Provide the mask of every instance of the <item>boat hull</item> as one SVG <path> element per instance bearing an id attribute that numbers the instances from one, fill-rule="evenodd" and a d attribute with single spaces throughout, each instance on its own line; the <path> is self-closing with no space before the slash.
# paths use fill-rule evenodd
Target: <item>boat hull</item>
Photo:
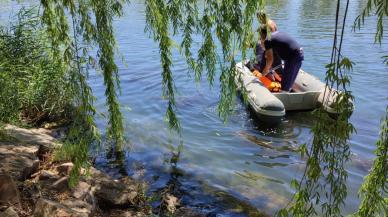
<path id="1" fill-rule="evenodd" d="M 259 79 L 257 77 L 253 76 L 249 69 L 241 63 L 236 65 L 236 69 L 237 73 L 235 78 L 235 82 L 238 89 L 244 94 L 245 92 L 246 99 L 248 103 L 259 119 L 268 124 L 276 124 L 280 123 L 286 112 L 285 108 L 282 102 L 270 92 L 267 88 L 263 86 Z"/>
<path id="2" fill-rule="evenodd" d="M 338 114 L 334 108 L 334 104 L 339 92 L 328 87 L 316 77 L 302 70 L 300 70 L 294 84 L 292 92 L 271 93 L 251 71 L 241 62 L 236 65 L 236 71 L 235 82 L 238 88 L 241 92 L 246 93 L 247 100 L 250 106 L 256 114 L 257 117 L 264 122 L 269 123 L 280 123 L 287 111 L 295 111 L 312 110 L 321 107 L 330 114 Z"/>

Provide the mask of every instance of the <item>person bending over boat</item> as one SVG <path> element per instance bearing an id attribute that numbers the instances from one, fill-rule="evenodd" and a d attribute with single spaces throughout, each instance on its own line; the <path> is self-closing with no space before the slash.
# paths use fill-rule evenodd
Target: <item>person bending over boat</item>
<path id="1" fill-rule="evenodd" d="M 264 53 L 264 44 L 259 41 L 255 44 L 255 49 L 256 63 L 254 63 L 248 62 L 246 66 L 252 71 L 258 70 L 257 71 L 261 73 L 266 64 L 266 59 Z M 275 22 L 267 17 L 266 13 L 262 11 L 261 11 L 256 14 L 260 23 L 264 25 L 268 25 L 271 32 L 273 32 L 277 31 L 277 26 Z M 281 60 L 275 51 L 274 55 L 273 64 L 272 62 L 273 67 L 279 66 L 281 64 Z M 282 73 L 282 69 L 281 66 L 278 70 L 278 72 Z"/>
<path id="2" fill-rule="evenodd" d="M 261 41 L 264 45 L 265 49 L 266 64 L 262 72 L 263 76 L 265 76 L 270 72 L 272 65 L 274 61 L 274 53 L 277 53 L 284 62 L 284 67 L 282 75 L 281 83 L 281 87 L 283 91 L 289 92 L 293 85 L 298 73 L 304 59 L 303 50 L 297 41 L 284 32 L 276 31 L 271 33 L 270 37 L 267 37 L 267 26 L 263 24 L 260 28 L 260 35 Z"/>
<path id="3" fill-rule="evenodd" d="M 260 42 L 257 42 L 255 46 L 255 51 L 254 49 L 255 57 L 255 61 L 249 61 L 246 65 L 252 72 L 255 71 L 262 72 L 266 64 L 265 50 Z M 281 60 L 279 56 L 275 53 L 274 54 L 274 58 L 272 66 L 273 67 L 279 66 L 281 64 Z M 282 73 L 282 68 L 280 68 L 279 67 L 278 72 Z"/>

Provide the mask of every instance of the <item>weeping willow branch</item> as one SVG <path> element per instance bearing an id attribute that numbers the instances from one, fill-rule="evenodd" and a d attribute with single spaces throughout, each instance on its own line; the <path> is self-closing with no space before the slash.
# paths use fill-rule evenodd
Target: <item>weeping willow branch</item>
<path id="1" fill-rule="evenodd" d="M 123 122 L 117 97 L 117 92 L 119 88 L 118 70 L 114 60 L 114 51 L 116 44 L 113 31 L 112 21 L 114 16 L 120 16 L 122 13 L 122 1 L 95 1 L 91 0 L 72 1 L 42 0 L 41 5 L 43 9 L 43 14 L 42 19 L 50 36 L 53 52 L 58 61 L 64 60 L 71 68 L 73 64 L 73 56 L 78 57 L 78 48 L 76 47 L 79 42 L 75 40 L 76 35 L 71 36 L 71 32 L 67 20 L 66 11 L 69 11 L 73 21 L 77 19 L 77 22 L 73 22 L 73 27 L 85 44 L 91 46 L 96 42 L 98 49 L 98 63 L 103 73 L 104 81 L 106 88 L 105 94 L 107 98 L 107 104 L 109 112 L 109 126 L 108 135 L 115 139 L 119 147 L 123 140 Z M 79 90 L 81 97 L 81 108 L 85 109 L 86 113 L 94 113 L 92 95 L 91 91 L 84 79 L 87 73 L 81 69 L 80 64 L 81 59 L 77 58 L 76 64 L 78 69 L 78 75 L 74 78 L 78 78 Z M 87 48 L 83 51 L 84 55 L 81 58 L 85 59 L 88 54 Z M 83 66 L 86 61 L 82 61 Z"/>
<path id="2" fill-rule="evenodd" d="M 362 200 L 358 210 L 353 216 L 388 216 L 388 197 L 387 193 L 388 189 L 388 164 L 387 160 L 388 158 L 387 154 L 388 150 L 388 107 L 387 110 L 386 116 L 382 123 L 380 135 L 380 138 L 377 143 L 376 158 L 370 172 L 366 177 L 359 191 L 359 194 Z M 364 23 L 365 18 L 372 15 L 373 12 L 377 18 L 375 41 L 381 44 L 383 36 L 383 21 L 388 15 L 388 2 L 385 0 L 368 0 L 366 6 L 361 14 L 356 18 L 354 28 L 358 27 L 359 29 Z M 383 62 L 388 65 L 388 56 L 383 56 Z"/>
<path id="3" fill-rule="evenodd" d="M 377 148 L 375 152 L 376 156 L 370 173 L 366 177 L 364 182 L 360 189 L 359 194 L 362 199 L 358 212 L 353 215 L 360 217 L 367 216 L 388 216 L 388 196 L 387 192 L 388 188 L 388 108 L 387 106 L 385 119 L 382 122 L 380 137 L 376 145 Z"/>
<path id="4" fill-rule="evenodd" d="M 175 96 L 174 92 L 175 88 L 171 68 L 172 63 L 171 56 L 171 51 L 172 41 L 169 35 L 169 24 L 168 16 L 171 15 L 173 16 L 173 21 L 174 29 L 176 29 L 180 19 L 175 16 L 175 13 L 169 13 L 169 8 L 171 11 L 180 10 L 173 7 L 180 7 L 180 4 L 176 4 L 168 5 L 164 1 L 154 0 L 148 0 L 147 3 L 146 12 L 147 28 L 151 31 L 153 31 L 154 40 L 159 41 L 160 56 L 161 54 L 162 72 L 163 96 L 169 99 L 166 115 L 167 119 L 171 128 L 178 130 L 180 129 L 178 120 L 175 111 L 176 107 L 175 102 Z"/>
<path id="5" fill-rule="evenodd" d="M 372 15 L 376 15 L 377 20 L 376 27 L 377 30 L 375 34 L 375 42 L 381 43 L 383 36 L 383 30 L 384 24 L 383 26 L 384 17 L 388 16 L 388 1 L 384 0 L 368 0 L 365 7 L 362 12 L 356 19 L 354 22 L 354 29 L 356 28 L 360 29 L 363 24 L 364 24 L 365 18 Z"/>
<path id="6" fill-rule="evenodd" d="M 115 55 L 116 43 L 112 23 L 114 17 L 122 15 L 123 10 L 122 5 L 127 1 L 115 0 L 41 0 L 42 16 L 42 22 L 45 27 L 50 40 L 53 57 L 57 63 L 63 63 L 66 67 L 66 71 L 71 80 L 70 88 L 73 94 L 73 102 L 76 109 L 76 118 L 72 124 L 70 133 L 63 149 L 58 156 L 71 160 L 75 163 L 72 177 L 75 179 L 70 183 L 75 183 L 77 179 L 79 168 L 88 164 L 88 148 L 91 143 L 100 141 L 100 136 L 95 123 L 94 118 L 96 111 L 94 107 L 94 97 L 91 89 L 87 82 L 89 65 L 102 72 L 105 88 L 106 104 L 108 108 L 108 121 L 107 138 L 114 144 L 117 152 L 121 152 L 124 139 L 124 134 L 123 119 L 117 97 L 120 91 L 120 86 L 118 68 L 115 62 Z M 90 48 L 97 48 L 97 62 L 90 52 Z M 71 28 L 68 22 L 71 21 Z"/>
<path id="7" fill-rule="evenodd" d="M 108 136 L 115 139 L 117 151 L 121 151 L 124 136 L 123 119 L 120 109 L 119 103 L 117 99 L 116 92 L 120 87 L 118 69 L 114 59 L 114 50 L 116 45 L 112 23 L 113 17 L 122 15 L 122 6 L 120 1 L 92 1 L 93 11 L 96 18 L 96 29 L 98 33 L 96 40 L 99 46 L 98 57 L 99 55 L 99 65 L 103 71 L 104 83 L 106 87 L 105 93 L 107 100 L 107 104 L 109 112 L 109 125 Z"/>
<path id="8" fill-rule="evenodd" d="M 220 101 L 218 109 L 220 117 L 225 120 L 231 109 L 235 96 L 234 71 L 236 50 L 241 49 L 243 58 L 245 58 L 247 45 L 254 41 L 252 27 L 253 20 L 259 7 L 264 5 L 265 1 L 249 0 L 226 0 L 222 1 L 212 0 L 207 0 L 203 1 L 201 6 L 199 2 L 194 0 L 183 1 L 179 0 L 149 0 L 145 2 L 146 6 L 146 17 L 147 25 L 146 29 L 151 32 L 154 39 L 159 44 L 162 67 L 163 87 L 164 96 L 168 98 L 167 118 L 172 128 L 179 129 L 179 123 L 175 114 L 176 110 L 175 101 L 175 89 L 171 67 L 171 52 L 172 36 L 178 34 L 182 34 L 183 38 L 180 44 L 182 50 L 190 71 L 194 73 L 195 80 L 198 81 L 202 78 L 203 71 L 206 70 L 206 77 L 212 87 L 216 76 L 216 65 L 221 64 L 221 73 L 219 77 L 221 88 Z M 194 34 L 201 36 L 200 46 L 197 56 L 193 55 L 192 47 Z M 222 50 L 222 57 L 217 59 L 217 49 Z M 168 31 L 172 29 L 172 34 Z"/>
<path id="9" fill-rule="evenodd" d="M 346 3 L 342 24 L 339 19 L 340 9 L 340 0 L 337 2 L 331 62 L 326 66 L 327 70 L 325 79 L 327 87 L 334 88 L 339 90 L 335 105 L 335 109 L 338 116 L 333 120 L 322 108 L 314 112 L 317 118 L 316 123 L 311 130 L 314 136 L 310 149 L 308 151 L 304 145 L 300 154 L 308 156 L 306 167 L 303 177 L 300 181 L 293 180 L 291 185 L 297 190 L 290 205 L 286 208 L 281 210 L 276 214 L 279 216 L 296 216 L 300 217 L 305 216 L 342 216 L 341 210 L 347 195 L 347 189 L 346 185 L 347 175 L 345 164 L 350 158 L 350 150 L 348 141 L 351 135 L 354 131 L 354 126 L 349 122 L 349 118 L 352 112 L 352 103 L 353 97 L 348 89 L 350 80 L 347 74 L 352 68 L 353 63 L 341 54 L 344 31 L 348 9 L 349 0 Z M 331 89 L 326 88 L 324 99 L 333 93 Z M 321 210 L 316 210 L 317 205 L 321 207 Z M 339 27 L 342 30 L 338 33 Z"/>

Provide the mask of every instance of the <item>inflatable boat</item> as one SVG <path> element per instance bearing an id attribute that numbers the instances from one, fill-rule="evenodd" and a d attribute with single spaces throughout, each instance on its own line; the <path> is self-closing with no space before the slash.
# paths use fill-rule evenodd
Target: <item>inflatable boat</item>
<path id="1" fill-rule="evenodd" d="M 335 109 L 333 108 L 338 92 L 329 88 L 326 89 L 326 94 L 325 91 L 326 85 L 316 77 L 302 70 L 299 71 L 291 92 L 270 92 L 260 79 L 253 74 L 241 61 L 240 63 L 236 64 L 236 71 L 235 82 L 239 91 L 241 91 L 243 87 L 249 104 L 255 112 L 258 118 L 266 123 L 273 124 L 280 123 L 287 111 L 312 110 L 321 106 L 323 107 L 326 112 L 335 115 L 336 113 Z"/>

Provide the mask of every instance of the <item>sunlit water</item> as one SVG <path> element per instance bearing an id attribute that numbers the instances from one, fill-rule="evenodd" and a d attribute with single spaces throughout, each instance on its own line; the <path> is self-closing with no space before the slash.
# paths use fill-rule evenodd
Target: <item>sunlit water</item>
<path id="1" fill-rule="evenodd" d="M 173 68 L 175 83 L 179 93 L 176 98 L 179 117 L 181 121 L 182 131 L 181 137 L 169 132 L 164 117 L 166 102 L 161 95 L 161 71 L 158 46 L 144 32 L 145 24 L 144 3 L 134 1 L 126 9 L 125 15 L 115 21 L 116 35 L 120 53 L 124 60 L 118 59 L 122 91 L 120 98 L 126 122 L 126 135 L 129 141 L 123 170 L 130 176 L 148 181 L 152 191 L 163 187 L 168 183 L 175 182 L 183 194 L 182 203 L 209 212 L 225 216 L 246 215 L 239 212 L 239 208 L 252 206 L 270 215 L 288 202 L 293 192 L 289 185 L 291 179 L 300 178 L 304 168 L 304 162 L 295 151 L 299 144 L 311 142 L 312 137 L 310 130 L 315 121 L 310 112 L 289 113 L 279 127 L 272 129 L 265 129 L 260 122 L 255 121 L 251 112 L 238 100 L 233 113 L 225 124 L 217 115 L 217 105 L 219 98 L 219 83 L 210 88 L 205 78 L 196 84 L 188 72 L 184 59 L 175 50 Z M 367 20 L 364 28 L 356 32 L 350 31 L 354 18 L 360 13 L 362 5 L 361 0 L 350 2 L 349 16 L 342 53 L 356 63 L 352 75 L 351 89 L 355 98 L 355 110 L 350 120 L 358 132 L 351 137 L 352 162 L 348 166 L 349 176 L 348 181 L 349 195 L 344 209 L 345 213 L 354 212 L 358 204 L 357 191 L 369 169 L 379 131 L 380 121 L 388 104 L 388 67 L 383 64 L 381 57 L 388 54 L 387 33 L 381 46 L 374 44 L 375 22 L 372 18 Z M 280 30 L 288 32 L 303 45 L 305 52 L 305 60 L 301 68 L 323 79 L 325 71 L 324 66 L 330 61 L 336 2 L 324 0 L 280 0 L 268 7 L 269 14 L 276 22 Z M 97 99 L 96 106 L 105 114 L 104 88 L 100 74 L 91 74 L 90 81 Z M 109 173 L 117 176 L 118 166 L 109 159 L 100 154 L 95 163 Z M 181 143 L 183 147 L 177 166 L 178 173 L 171 174 L 171 165 L 168 161 Z M 15 4 L 6 1 L 0 11 L 14 8 Z M 105 120 L 99 118 L 98 123 L 101 127 L 105 126 Z M 2 22 L 9 17 L 0 15 Z"/>

